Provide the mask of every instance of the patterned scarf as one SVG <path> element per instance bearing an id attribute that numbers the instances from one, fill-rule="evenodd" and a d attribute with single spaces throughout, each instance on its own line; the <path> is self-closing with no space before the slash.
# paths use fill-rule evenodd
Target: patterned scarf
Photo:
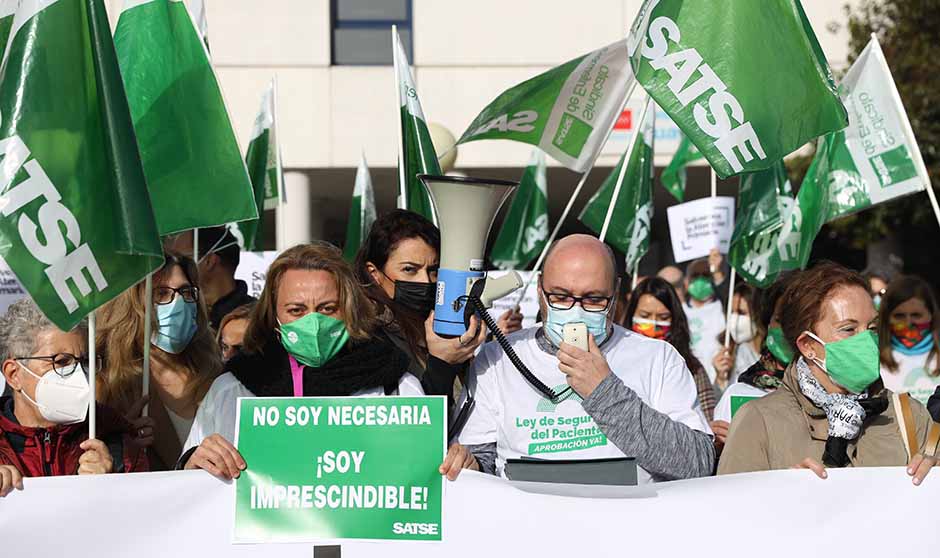
<path id="1" fill-rule="evenodd" d="M 828 392 L 813 375 L 805 361 L 801 357 L 797 363 L 798 383 L 803 394 L 817 407 L 825 412 L 828 420 L 828 436 L 848 440 L 857 439 L 866 416 L 866 411 L 858 400 L 867 398 L 867 392 L 858 395 L 850 394 L 846 395 Z"/>

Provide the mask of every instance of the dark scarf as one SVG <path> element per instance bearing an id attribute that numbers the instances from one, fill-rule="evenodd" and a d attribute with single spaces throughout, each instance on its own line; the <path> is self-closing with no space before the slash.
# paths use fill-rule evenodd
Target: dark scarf
<path id="1" fill-rule="evenodd" d="M 764 348 L 761 353 L 759 360 L 751 366 L 738 377 L 738 381 L 766 391 L 771 391 L 775 390 L 782 384 L 782 380 L 786 367 L 781 365 L 774 356 L 768 349 Z"/>
<path id="2" fill-rule="evenodd" d="M 372 338 L 363 342 L 350 342 L 332 359 L 319 368 L 303 366 L 303 382 L 304 396 L 348 396 L 364 390 L 381 388 L 388 394 L 397 390 L 401 377 L 406 373 L 409 362 L 408 357 L 390 342 L 380 338 Z M 259 354 L 240 353 L 228 362 L 227 368 L 244 386 L 257 396 L 293 396 L 293 383 L 288 355 L 275 333 Z"/>

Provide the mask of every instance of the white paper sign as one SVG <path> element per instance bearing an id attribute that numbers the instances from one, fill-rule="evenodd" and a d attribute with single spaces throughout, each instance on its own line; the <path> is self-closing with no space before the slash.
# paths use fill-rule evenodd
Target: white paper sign
<path id="1" fill-rule="evenodd" d="M 712 249 L 717 247 L 721 253 L 727 254 L 734 227 L 735 200 L 731 197 L 720 196 L 704 198 L 668 207 L 667 214 L 675 262 L 679 263 L 707 256 Z"/>
<path id="2" fill-rule="evenodd" d="M 255 298 L 259 297 L 264 287 L 266 279 L 266 274 L 269 267 L 279 254 L 277 251 L 252 252 L 243 251 L 240 255 L 240 261 L 235 273 L 235 278 L 246 282 L 248 289 L 248 294 Z"/>
<path id="3" fill-rule="evenodd" d="M 527 328 L 533 326 L 537 315 L 539 311 L 539 307 L 537 289 L 537 283 L 532 283 L 526 292 L 525 296 L 520 305 L 520 310 L 523 315 L 522 327 Z M 488 310 L 490 314 L 496 321 L 506 311 L 515 306 L 519 300 L 523 287 L 518 290 L 506 296 L 494 301 L 493 307 Z M 532 271 L 518 271 L 524 285 L 528 282 L 533 273 Z M 491 272 L 493 277 L 501 277 L 508 272 L 496 271 Z"/>
<path id="4" fill-rule="evenodd" d="M 10 305 L 19 300 L 28 296 L 28 294 L 5 261 L 0 258 L 0 315 L 5 314 Z"/>

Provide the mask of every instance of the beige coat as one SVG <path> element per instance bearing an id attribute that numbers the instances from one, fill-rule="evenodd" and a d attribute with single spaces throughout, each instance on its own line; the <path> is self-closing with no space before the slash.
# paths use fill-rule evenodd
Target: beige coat
<path id="1" fill-rule="evenodd" d="M 776 391 L 762 398 L 748 402 L 735 414 L 718 467 L 718 475 L 791 468 L 809 457 L 821 462 L 827 438 L 828 422 L 825 413 L 811 402 L 798 387 L 795 359 L 785 372 L 782 386 Z M 859 437 L 848 445 L 847 453 L 852 467 L 905 466 L 909 462 L 890 393 L 878 381 L 876 395 L 888 395 L 889 407 L 883 414 L 866 420 Z M 924 406 L 911 398 L 911 408 L 919 443 L 915 453 L 925 444 L 931 420 Z"/>

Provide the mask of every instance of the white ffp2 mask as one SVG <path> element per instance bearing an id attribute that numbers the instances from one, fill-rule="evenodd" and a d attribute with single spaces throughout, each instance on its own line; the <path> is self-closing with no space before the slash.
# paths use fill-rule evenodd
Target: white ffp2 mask
<path id="1" fill-rule="evenodd" d="M 40 376 L 21 363 L 19 365 L 28 373 L 39 380 L 35 392 L 36 400 L 31 399 L 23 390 L 23 395 L 36 406 L 45 419 L 56 424 L 73 424 L 83 422 L 87 416 L 90 392 L 88 380 L 83 371 L 79 369 L 78 363 L 73 364 L 71 372 L 64 377 L 52 370 Z"/>

